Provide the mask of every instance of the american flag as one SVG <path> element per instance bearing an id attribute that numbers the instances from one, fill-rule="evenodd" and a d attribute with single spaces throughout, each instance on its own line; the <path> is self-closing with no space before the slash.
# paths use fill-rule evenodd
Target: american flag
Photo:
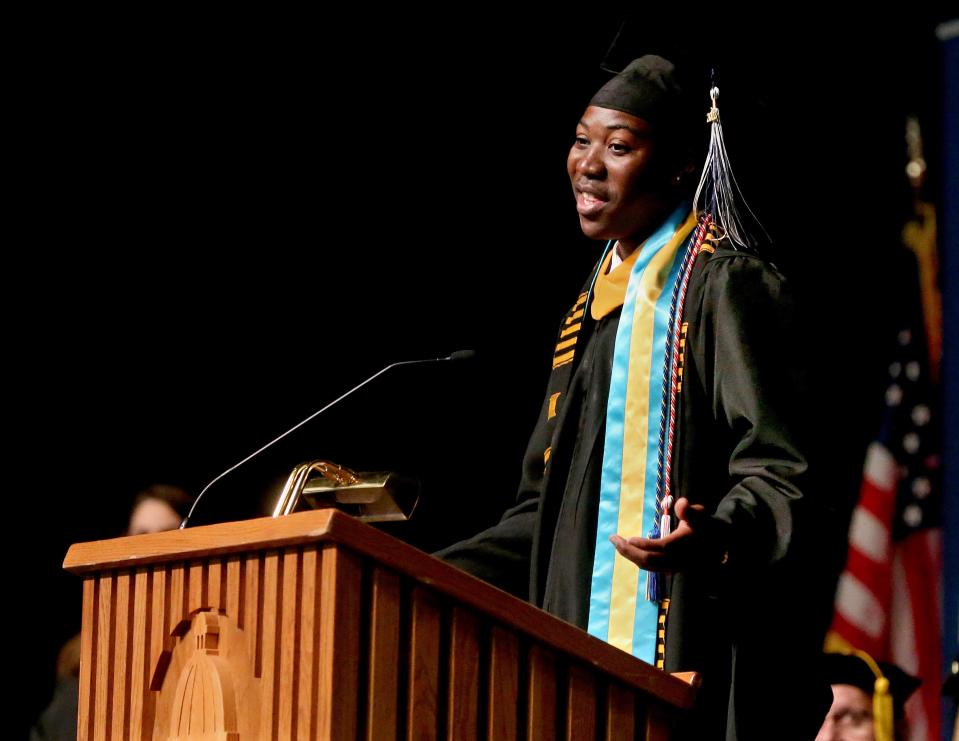
<path id="1" fill-rule="evenodd" d="M 942 493 L 940 483 L 940 443 L 933 386 L 930 377 L 917 280 L 913 298 L 899 327 L 889 367 L 880 432 L 867 451 L 859 500 L 850 525 L 848 560 L 837 589 L 834 616 L 827 648 L 853 647 L 867 652 L 878 660 L 890 661 L 923 681 L 921 687 L 906 704 L 910 739 L 937 741 L 940 737 L 940 630 L 942 567 L 941 542 Z"/>

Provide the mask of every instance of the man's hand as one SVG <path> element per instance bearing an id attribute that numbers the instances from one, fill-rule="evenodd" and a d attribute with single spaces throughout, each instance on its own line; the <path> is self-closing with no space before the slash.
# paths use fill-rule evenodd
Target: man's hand
<path id="1" fill-rule="evenodd" d="M 717 543 L 711 519 L 702 505 L 691 505 L 686 498 L 679 498 L 675 504 L 675 513 L 680 523 L 670 534 L 658 539 L 635 537 L 625 539 L 618 535 L 611 536 L 610 540 L 619 553 L 647 571 L 673 572 L 685 570 L 695 565 L 703 565 L 724 560 L 724 555 Z"/>

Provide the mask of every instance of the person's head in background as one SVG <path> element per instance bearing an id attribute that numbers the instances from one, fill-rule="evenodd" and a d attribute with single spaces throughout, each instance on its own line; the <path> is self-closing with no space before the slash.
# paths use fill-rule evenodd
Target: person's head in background
<path id="1" fill-rule="evenodd" d="M 153 484 L 135 497 L 131 512 L 128 530 L 128 535 L 136 535 L 177 529 L 188 512 L 193 500 L 182 488 L 166 484 Z"/>
<path id="2" fill-rule="evenodd" d="M 866 653 L 857 651 L 852 653 L 826 653 L 824 659 L 825 672 L 833 691 L 833 703 L 815 741 L 889 741 L 908 738 L 904 710 L 905 701 L 920 685 L 920 680 L 906 673 L 893 664 L 875 661 Z"/>

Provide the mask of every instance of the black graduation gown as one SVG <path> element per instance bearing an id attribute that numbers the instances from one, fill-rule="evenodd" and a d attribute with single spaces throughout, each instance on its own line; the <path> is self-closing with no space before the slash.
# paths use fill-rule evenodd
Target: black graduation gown
<path id="1" fill-rule="evenodd" d="M 813 739 L 832 698 L 816 667 L 829 614 L 834 565 L 821 555 L 815 541 L 827 533 L 818 526 L 830 508 L 808 481 L 804 414 L 807 410 L 803 349 L 794 326 L 793 303 L 782 275 L 761 258 L 722 248 L 701 255 L 691 273 L 684 318 L 688 323 L 684 373 L 673 453 L 673 493 L 708 508 L 727 556 L 672 576 L 666 634 L 666 671 L 700 671 L 703 681 L 696 711 L 679 737 L 701 739 Z M 573 362 L 554 369 L 540 416 L 528 445 L 516 503 L 495 526 L 436 555 L 580 627 L 586 627 L 601 474 L 607 398 L 619 309 L 594 322 L 585 308 Z M 565 329 L 585 298 L 585 291 L 560 326 Z"/>

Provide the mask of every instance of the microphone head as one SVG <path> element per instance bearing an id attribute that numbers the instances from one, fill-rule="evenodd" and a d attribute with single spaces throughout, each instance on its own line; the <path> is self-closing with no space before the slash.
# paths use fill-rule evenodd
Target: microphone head
<path id="1" fill-rule="evenodd" d="M 477 353 L 473 350 L 459 350 L 451 353 L 448 359 L 452 361 L 459 361 L 470 360 L 474 358 Z"/>

